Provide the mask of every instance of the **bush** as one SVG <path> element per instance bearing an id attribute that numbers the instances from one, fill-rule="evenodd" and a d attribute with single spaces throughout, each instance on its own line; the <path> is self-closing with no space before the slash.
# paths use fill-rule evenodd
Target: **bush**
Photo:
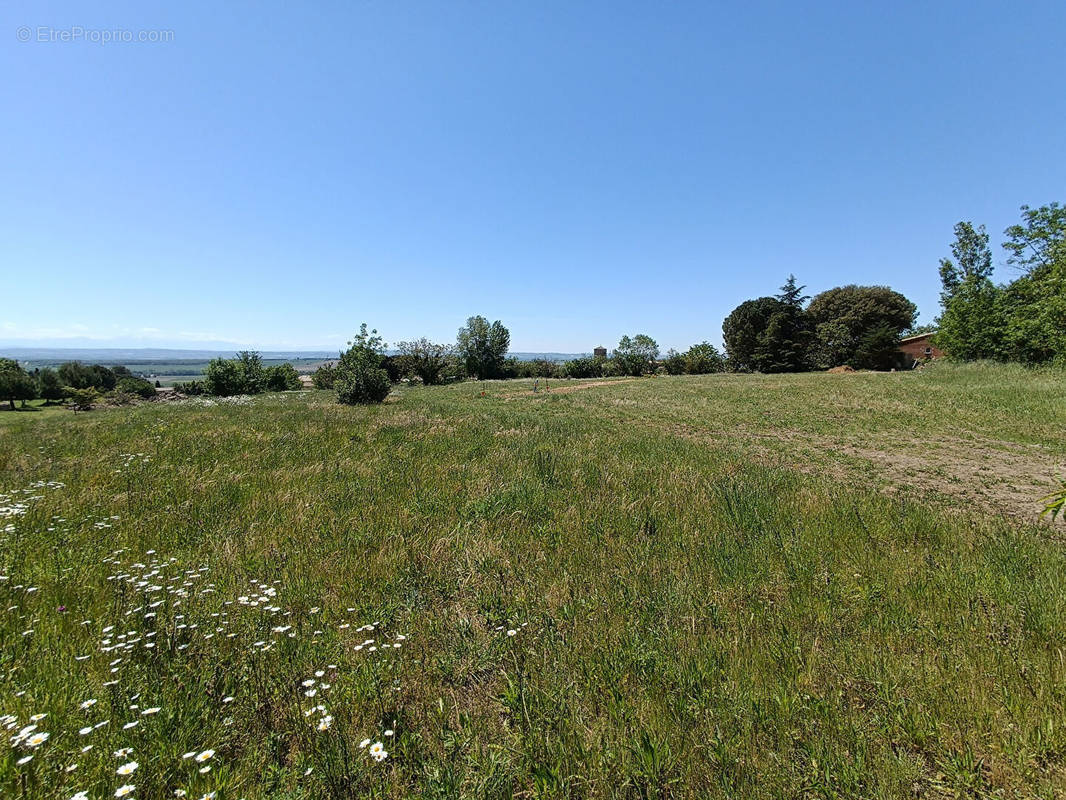
<path id="1" fill-rule="evenodd" d="M 314 387 L 320 390 L 332 390 L 335 388 L 336 368 L 334 363 L 330 362 L 322 365 L 312 373 L 312 379 Z"/>
<path id="2" fill-rule="evenodd" d="M 203 381 L 198 381 L 194 380 L 189 382 L 177 383 L 174 386 L 175 391 L 190 396 L 198 396 L 208 394 L 207 389 Z"/>
<path id="3" fill-rule="evenodd" d="M 350 344 L 349 349 L 342 354 L 336 369 L 335 386 L 339 402 L 346 404 L 367 404 L 383 402 L 391 388 L 388 372 L 382 366 L 384 359 L 384 343 L 375 330 L 368 332 L 366 323 L 362 323 L 360 332 Z"/>
<path id="4" fill-rule="evenodd" d="M 91 386 L 86 388 L 82 388 L 66 387 L 66 393 L 69 398 L 68 407 L 75 412 L 91 410 L 95 401 L 99 398 L 99 393 L 96 388 Z"/>
<path id="5" fill-rule="evenodd" d="M 217 396 L 230 396 L 244 394 L 258 394 L 264 390 L 266 376 L 260 355 L 254 351 L 240 351 L 234 359 L 215 358 L 210 362 L 205 372 L 204 385 L 206 393 Z"/>
<path id="6" fill-rule="evenodd" d="M 47 405 L 64 400 L 65 395 L 63 386 L 56 371 L 49 368 L 43 368 L 36 374 L 37 392 L 38 396 L 45 400 Z"/>
<path id="7" fill-rule="evenodd" d="M 688 374 L 707 374 L 721 372 L 725 370 L 725 361 L 722 355 L 713 345 L 705 341 L 690 347 L 683 355 L 684 363 L 684 371 Z"/>
<path id="8" fill-rule="evenodd" d="M 150 381 L 130 375 L 126 377 L 120 377 L 117 382 L 115 391 L 137 396 L 143 399 L 153 399 L 156 395 L 156 390 Z"/>
<path id="9" fill-rule="evenodd" d="M 661 368 L 666 374 L 673 375 L 680 375 L 685 373 L 686 364 L 684 355 L 673 349 L 668 350 L 665 358 L 662 362 Z"/>
<path id="10" fill-rule="evenodd" d="M 296 369 L 289 362 L 264 369 L 264 384 L 267 391 L 287 391 L 298 390 L 302 388 L 302 383 Z"/>
<path id="11" fill-rule="evenodd" d="M 419 340 L 400 342 L 397 346 L 399 353 L 397 359 L 403 376 L 419 378 L 425 386 L 443 383 L 454 359 L 452 348 L 447 345 L 435 343 L 425 338 Z"/>
<path id="12" fill-rule="evenodd" d="M 562 367 L 562 371 L 565 376 L 571 378 L 591 378 L 602 377 L 604 373 L 604 364 L 606 360 L 604 357 L 589 356 L 571 360 L 564 363 Z"/>

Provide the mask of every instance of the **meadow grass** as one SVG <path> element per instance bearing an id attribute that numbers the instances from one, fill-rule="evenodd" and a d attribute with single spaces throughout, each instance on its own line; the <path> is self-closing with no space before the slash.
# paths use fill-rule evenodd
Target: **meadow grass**
<path id="1" fill-rule="evenodd" d="M 134 797 L 301 798 L 604 797 L 1059 797 L 1066 791 L 1066 559 L 1053 527 L 936 499 L 886 493 L 864 472 L 846 484 L 751 444 L 801 434 L 841 441 L 898 435 L 993 440 L 1062 456 L 1066 382 L 1060 374 L 979 367 L 893 375 L 661 378 L 534 394 L 522 381 L 403 389 L 378 408 L 339 407 L 327 393 L 291 393 L 230 402 L 151 405 L 11 423 L 0 434 L 0 642 L 0 709 L 9 739 L 0 756 L 0 793 L 6 797 L 111 797 L 124 788 Z"/>

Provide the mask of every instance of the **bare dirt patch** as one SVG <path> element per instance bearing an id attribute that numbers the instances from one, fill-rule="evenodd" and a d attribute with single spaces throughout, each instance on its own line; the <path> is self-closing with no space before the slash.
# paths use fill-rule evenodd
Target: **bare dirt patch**
<path id="1" fill-rule="evenodd" d="M 981 436 L 871 436 L 861 441 L 848 441 L 807 431 L 788 429 L 769 431 L 735 430 L 725 431 L 703 430 L 691 426 L 673 425 L 667 431 L 682 438 L 737 445 L 805 473 L 835 478 L 851 484 L 868 483 L 871 472 L 881 481 L 884 490 L 918 497 L 935 495 L 1031 521 L 1039 517 L 1043 505 L 1039 500 L 1053 490 L 1055 477 L 1066 473 L 1066 463 L 1061 457 L 1037 445 L 1028 445 Z"/>

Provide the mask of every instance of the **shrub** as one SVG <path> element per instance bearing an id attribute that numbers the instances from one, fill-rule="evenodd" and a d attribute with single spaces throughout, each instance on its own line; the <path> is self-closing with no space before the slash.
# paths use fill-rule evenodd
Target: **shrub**
<path id="1" fill-rule="evenodd" d="M 336 369 L 335 386 L 339 402 L 346 404 L 361 404 L 380 403 L 386 398 L 390 390 L 389 375 L 382 365 L 384 358 L 384 343 L 375 330 L 368 332 L 366 323 L 362 323 L 360 332 L 350 344 L 349 349 L 342 354 Z"/>
<path id="2" fill-rule="evenodd" d="M 302 383 L 296 369 L 289 363 L 267 367 L 264 372 L 264 383 L 266 391 L 289 391 L 302 389 Z"/>
<path id="3" fill-rule="evenodd" d="M 115 391 L 137 396 L 143 399 L 153 399 L 156 395 L 156 389 L 148 380 L 130 375 L 126 377 L 120 377 L 117 382 Z"/>
<path id="4" fill-rule="evenodd" d="M 688 374 L 705 374 L 721 372 L 725 370 L 725 361 L 722 355 L 713 345 L 705 341 L 698 344 L 693 345 L 683 354 L 684 364 L 684 371 Z"/>
<path id="5" fill-rule="evenodd" d="M 177 383 L 174 386 L 175 391 L 185 395 L 194 396 L 204 395 L 208 393 L 205 385 L 203 381 L 198 381 L 194 380 L 189 382 Z"/>
<path id="6" fill-rule="evenodd" d="M 323 390 L 332 390 L 335 388 L 336 368 L 334 363 L 329 362 L 316 369 L 312 375 L 313 384 L 316 389 Z"/>
<path id="7" fill-rule="evenodd" d="M 667 374 L 674 375 L 680 375 L 685 373 L 686 364 L 684 355 L 671 348 L 667 353 L 661 367 Z"/>
<path id="8" fill-rule="evenodd" d="M 209 363 L 205 372 L 204 385 L 206 393 L 218 396 L 230 396 L 242 394 L 257 394 L 263 391 L 266 378 L 260 355 L 254 351 L 240 351 L 234 359 L 215 358 Z"/>
<path id="9" fill-rule="evenodd" d="M 604 365 L 606 360 L 604 357 L 588 356 L 568 361 L 563 364 L 562 370 L 564 375 L 571 378 L 591 378 L 602 377 L 604 373 Z"/>
<path id="10" fill-rule="evenodd" d="M 99 398 L 99 393 L 96 388 L 91 386 L 86 388 L 82 388 L 66 387 L 66 393 L 69 398 L 68 407 L 74 412 L 91 410 L 95 401 Z"/>
<path id="11" fill-rule="evenodd" d="M 452 348 L 447 345 L 435 343 L 425 338 L 401 342 L 396 346 L 400 354 L 397 358 L 402 376 L 419 378 L 425 386 L 442 383 L 454 358 Z"/>

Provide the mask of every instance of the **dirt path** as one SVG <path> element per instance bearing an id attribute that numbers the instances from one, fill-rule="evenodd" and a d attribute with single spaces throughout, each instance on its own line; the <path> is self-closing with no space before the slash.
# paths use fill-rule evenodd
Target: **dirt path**
<path id="1" fill-rule="evenodd" d="M 602 386 L 611 386 L 639 381 L 643 378 L 625 378 L 612 380 L 601 380 L 573 385 L 565 383 L 559 387 L 560 379 L 555 379 L 556 385 L 548 384 L 548 388 L 542 389 L 541 393 L 550 395 L 567 394 L 586 389 Z M 506 393 L 497 396 L 507 399 L 524 396 L 535 396 L 531 389 L 525 391 Z"/>

